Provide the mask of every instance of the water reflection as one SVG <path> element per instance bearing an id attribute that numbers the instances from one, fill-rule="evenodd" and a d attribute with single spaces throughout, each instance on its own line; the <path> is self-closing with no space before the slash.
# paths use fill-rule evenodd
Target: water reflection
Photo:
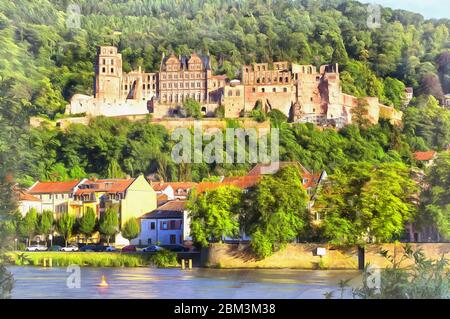
<path id="1" fill-rule="evenodd" d="M 324 293 L 338 289 L 339 280 L 351 279 L 352 283 L 360 282 L 360 273 L 356 271 L 313 271 L 276 269 L 278 270 L 239 270 L 205 269 L 183 270 L 177 269 L 131 268 L 81 268 L 81 289 L 69 289 L 66 285 L 66 280 L 69 275 L 64 268 L 10 267 L 16 281 L 11 298 L 110 298 L 217 298 L 227 299 L 240 298 L 324 298 Z M 106 276 L 109 287 L 103 288 L 96 286 L 100 281 L 102 274 Z"/>

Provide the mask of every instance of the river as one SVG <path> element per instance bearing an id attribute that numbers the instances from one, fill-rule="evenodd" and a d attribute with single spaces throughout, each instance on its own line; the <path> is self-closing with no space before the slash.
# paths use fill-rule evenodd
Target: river
<path id="1" fill-rule="evenodd" d="M 68 288 L 67 279 L 71 275 L 66 268 L 49 268 L 12 266 L 8 269 L 13 273 L 15 280 L 15 286 L 12 293 L 12 298 L 17 299 L 42 298 L 46 299 L 63 298 L 101 299 L 112 298 L 138 298 L 211 299 L 250 299 L 254 298 L 293 299 L 323 299 L 326 292 L 335 291 L 335 298 L 340 295 L 338 287 L 340 280 L 350 280 L 349 284 L 354 287 L 361 282 L 361 276 L 358 271 L 326 270 L 264 270 L 260 269 L 244 270 L 207 269 L 197 268 L 191 270 L 144 268 L 80 268 L 80 288 Z M 97 286 L 104 274 L 109 285 L 106 289 Z M 352 297 L 349 289 L 345 294 L 346 297 Z M 73 283 L 77 282 L 68 280 Z"/>

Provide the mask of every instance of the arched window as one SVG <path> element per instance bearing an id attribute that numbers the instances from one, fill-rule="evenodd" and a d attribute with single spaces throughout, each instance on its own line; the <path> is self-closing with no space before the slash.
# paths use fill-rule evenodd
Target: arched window
<path id="1" fill-rule="evenodd" d="M 228 92 L 228 96 L 232 96 L 232 90 L 229 90 Z"/>

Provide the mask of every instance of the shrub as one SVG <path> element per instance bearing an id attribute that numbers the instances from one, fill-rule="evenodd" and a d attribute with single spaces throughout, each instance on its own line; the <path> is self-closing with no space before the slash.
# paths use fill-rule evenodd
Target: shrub
<path id="1" fill-rule="evenodd" d="M 151 262 L 157 266 L 158 268 L 169 267 L 174 267 L 178 266 L 177 255 L 175 252 L 173 252 L 166 250 L 162 250 L 157 252 L 151 257 Z"/>

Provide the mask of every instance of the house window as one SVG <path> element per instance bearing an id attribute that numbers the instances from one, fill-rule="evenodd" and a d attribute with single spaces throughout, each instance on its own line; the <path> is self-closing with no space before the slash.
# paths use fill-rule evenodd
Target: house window
<path id="1" fill-rule="evenodd" d="M 163 221 L 162 223 L 161 221 L 161 229 L 166 230 L 168 229 L 168 222 L 167 221 Z"/>
<path id="2" fill-rule="evenodd" d="M 155 230 L 155 222 L 151 222 L 150 225 L 150 230 Z"/>
<path id="3" fill-rule="evenodd" d="M 176 244 L 176 236 L 175 234 L 171 234 L 170 237 L 170 244 L 172 245 Z"/>

